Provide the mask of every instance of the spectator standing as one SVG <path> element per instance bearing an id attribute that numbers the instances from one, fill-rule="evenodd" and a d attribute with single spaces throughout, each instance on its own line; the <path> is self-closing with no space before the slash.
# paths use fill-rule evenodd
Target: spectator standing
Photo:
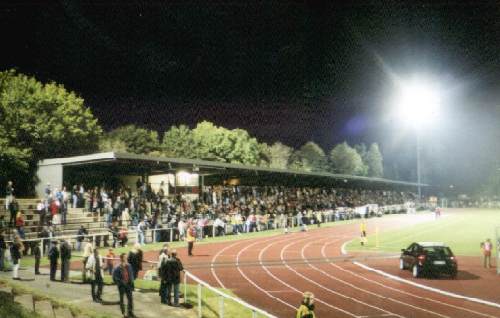
<path id="1" fill-rule="evenodd" d="M 119 292 L 120 306 L 121 312 L 125 317 L 125 311 L 124 296 L 126 296 L 128 305 L 127 308 L 128 318 L 132 318 L 136 317 L 133 313 L 133 301 L 134 279 L 132 268 L 127 262 L 127 256 L 124 252 L 120 256 L 120 264 L 114 269 L 113 274 L 113 280 L 117 287 Z"/>
<path id="2" fill-rule="evenodd" d="M 19 211 L 16 216 L 16 228 L 19 235 L 23 240 L 25 238 L 24 227 L 25 224 L 24 215 L 22 211 Z"/>
<path id="3" fill-rule="evenodd" d="M 50 262 L 50 279 L 51 281 L 55 281 L 56 274 L 58 261 L 60 256 L 60 252 L 59 252 L 57 244 L 58 243 L 57 241 L 53 241 L 48 253 L 48 258 Z"/>
<path id="4" fill-rule="evenodd" d="M 15 221 L 18 210 L 19 210 L 17 201 L 15 197 L 13 195 L 12 198 L 9 203 L 8 208 L 8 209 L 10 213 L 10 222 L 9 220 L 10 227 L 14 227 L 15 225 Z"/>
<path id="5" fill-rule="evenodd" d="M 39 270 L 41 257 L 41 251 L 39 241 L 35 242 L 35 245 L 33 249 L 33 253 L 35 258 L 35 275 L 39 275 L 41 274 Z"/>
<path id="6" fill-rule="evenodd" d="M 159 256 L 158 265 L 158 275 L 161 281 L 160 285 L 159 294 L 161 301 L 162 304 L 168 304 L 167 299 L 167 278 L 166 263 L 168 259 L 168 250 L 165 248 L 163 248 Z"/>
<path id="7" fill-rule="evenodd" d="M 68 242 L 69 241 L 63 240 L 61 240 L 60 252 L 61 256 L 61 281 L 65 282 L 69 281 L 69 271 L 71 255 L 71 247 Z"/>
<path id="8" fill-rule="evenodd" d="M 2 228 L 1 230 L 0 228 L 0 271 L 5 271 L 5 252 L 7 247 L 5 241 Z"/>
<path id="9" fill-rule="evenodd" d="M 137 279 L 139 271 L 143 270 L 142 269 L 143 253 L 141 249 L 139 248 L 141 247 L 137 242 L 129 253 L 128 256 L 128 262 L 132 268 L 133 272 L 133 280 Z"/>
<path id="10" fill-rule="evenodd" d="M 46 208 L 44 203 L 43 200 L 40 200 L 37 204 L 37 212 L 39 215 L 39 224 L 40 226 L 44 226 L 45 225 L 46 213 Z"/>
<path id="11" fill-rule="evenodd" d="M 170 257 L 166 262 L 166 277 L 167 289 L 166 294 L 167 292 L 166 298 L 167 304 L 172 305 L 175 307 L 179 307 L 179 287 L 181 279 L 179 274 L 184 270 L 182 263 L 178 257 L 177 259 L 177 254 L 176 250 L 172 250 Z M 173 305 L 171 302 L 171 294 L 173 290 L 174 298 Z"/>
<path id="12" fill-rule="evenodd" d="M 101 255 L 99 255 L 97 248 L 94 248 L 92 253 L 89 257 L 86 264 L 86 268 L 89 272 L 89 276 L 91 283 L 91 292 L 92 298 L 94 302 L 102 302 L 101 298 L 103 289 L 103 279 L 104 275 L 103 268 L 103 259 Z"/>
<path id="13" fill-rule="evenodd" d="M 7 210 L 9 209 L 9 205 L 12 201 L 14 197 L 14 190 L 13 183 L 12 181 L 8 181 L 6 188 L 5 207 L 6 211 Z"/>
<path id="14" fill-rule="evenodd" d="M 37 237 L 42 239 L 42 247 L 44 254 L 45 252 L 46 254 L 49 243 L 49 237 L 50 235 L 47 227 L 45 226 L 44 225 L 41 231 L 38 235 L 39 236 Z"/>
<path id="15" fill-rule="evenodd" d="M 303 296 L 303 300 L 297 311 L 296 318 L 315 318 L 314 309 L 314 295 L 310 292 L 305 292 Z"/>
<path id="16" fill-rule="evenodd" d="M 188 256 L 193 256 L 192 252 L 194 247 L 194 244 L 196 236 L 195 230 L 193 225 L 191 224 L 190 224 L 187 230 L 186 236 L 186 240 L 188 244 Z"/>
<path id="17" fill-rule="evenodd" d="M 140 245 L 144 245 L 145 241 L 145 236 L 146 224 L 144 220 L 141 220 L 137 227 L 138 242 Z"/>
<path id="18" fill-rule="evenodd" d="M 93 250 L 93 246 L 91 242 L 90 237 L 85 244 L 83 252 L 83 260 L 82 258 L 83 263 L 82 276 L 82 281 L 85 282 L 86 280 L 86 264 L 90 255 L 92 255 Z"/>
<path id="19" fill-rule="evenodd" d="M 485 242 L 481 244 L 482 248 L 483 256 L 483 267 L 486 268 L 491 268 L 491 260 L 492 244 L 490 239 L 488 237 Z"/>
<path id="20" fill-rule="evenodd" d="M 112 275 L 112 273 L 114 266 L 114 259 L 116 256 L 113 251 L 113 249 L 110 249 L 109 248 L 108 253 L 106 256 L 106 267 L 109 274 L 110 275 Z"/>
<path id="21" fill-rule="evenodd" d="M 19 236 L 17 235 L 16 235 L 13 242 L 11 244 L 10 251 L 11 255 L 12 267 L 13 276 L 11 277 L 15 280 L 20 280 L 19 275 L 18 273 L 22 256 L 22 253 L 24 249 L 24 246 Z"/>
<path id="22" fill-rule="evenodd" d="M 88 231 L 85 229 L 83 225 L 81 225 L 80 228 L 77 233 L 76 246 L 77 251 L 80 251 L 81 249 L 82 242 L 84 241 L 86 235 L 88 235 Z"/>

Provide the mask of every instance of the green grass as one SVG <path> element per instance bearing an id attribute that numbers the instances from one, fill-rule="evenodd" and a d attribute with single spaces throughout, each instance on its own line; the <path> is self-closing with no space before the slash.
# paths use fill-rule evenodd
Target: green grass
<path id="1" fill-rule="evenodd" d="M 12 298 L 8 297 L 2 297 L 0 303 L 0 317 L 9 318 L 44 318 L 36 313 L 29 311 L 25 309 L 20 305 L 14 302 Z"/>
<path id="2" fill-rule="evenodd" d="M 219 295 L 203 287 L 202 290 L 202 316 L 205 318 L 219 318 L 220 299 Z M 231 317 L 248 318 L 252 317 L 251 311 L 238 303 L 225 299 L 224 302 L 224 313 L 226 317 Z M 135 288 L 140 289 L 146 292 L 151 292 L 158 293 L 160 286 L 160 281 L 153 281 L 138 279 L 134 280 Z M 187 284 L 187 297 L 188 301 L 194 308 L 197 312 L 197 285 Z M 219 288 L 216 289 L 228 295 L 238 298 L 231 290 Z M 106 274 L 104 277 L 104 283 L 107 285 L 112 285 L 112 278 Z M 81 275 L 70 276 L 72 281 L 81 281 Z M 184 294 L 184 284 L 180 284 L 180 292 Z M 256 317 L 261 317 L 261 315 L 256 315 Z"/>
<path id="3" fill-rule="evenodd" d="M 74 316 L 81 314 L 85 315 L 91 318 L 112 318 L 110 315 L 96 312 L 92 310 L 86 308 L 82 306 L 77 306 L 53 297 L 50 297 L 41 291 L 37 289 L 27 287 L 16 282 L 6 279 L 0 278 L 0 285 L 7 285 L 12 287 L 14 295 L 31 294 L 36 301 L 41 300 L 49 300 L 54 307 L 62 307 L 67 308 L 71 311 Z M 19 317 L 34 318 L 40 318 L 42 316 L 31 313 L 26 316 L 19 316 Z M 0 310 L 0 317 L 14 317 L 19 318 L 16 316 L 6 316 L 2 315 Z"/>
<path id="4" fill-rule="evenodd" d="M 377 241 L 375 234 L 367 235 L 368 243 L 363 247 L 360 246 L 360 240 L 356 239 L 347 245 L 347 250 L 354 251 L 372 251 L 376 250 L 388 252 L 400 252 L 401 249 L 408 247 L 411 243 L 421 241 L 434 241 L 446 243 L 456 255 L 467 256 L 481 256 L 480 243 L 489 237 L 494 243 L 495 239 L 495 227 L 500 226 L 500 210 L 480 209 L 445 209 L 443 215 L 445 216 L 437 220 L 416 224 L 396 230 L 379 233 L 378 240 L 378 249 L 376 245 Z"/>

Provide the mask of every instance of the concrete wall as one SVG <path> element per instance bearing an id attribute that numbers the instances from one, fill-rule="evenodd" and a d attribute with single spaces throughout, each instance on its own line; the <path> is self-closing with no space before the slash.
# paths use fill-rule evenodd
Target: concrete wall
<path id="1" fill-rule="evenodd" d="M 37 197 L 43 198 L 45 194 L 45 189 L 48 183 L 50 183 L 52 189 L 56 188 L 61 189 L 63 184 L 63 166 L 60 164 L 55 164 L 53 165 L 39 166 L 37 172 L 37 176 L 39 181 L 35 188 Z"/>

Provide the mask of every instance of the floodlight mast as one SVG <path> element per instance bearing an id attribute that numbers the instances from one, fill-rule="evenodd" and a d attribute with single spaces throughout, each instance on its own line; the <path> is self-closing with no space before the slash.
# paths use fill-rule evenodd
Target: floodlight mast
<path id="1" fill-rule="evenodd" d="M 432 86 L 429 81 L 419 80 L 414 79 L 405 83 L 401 83 L 397 105 L 399 111 L 399 115 L 404 121 L 409 122 L 414 129 L 416 134 L 417 171 L 418 199 L 420 203 L 422 197 L 421 188 L 421 161 L 420 150 L 420 127 L 426 122 L 432 119 L 436 114 L 439 108 L 440 102 L 440 98 L 439 91 L 436 87 L 436 85 Z"/>

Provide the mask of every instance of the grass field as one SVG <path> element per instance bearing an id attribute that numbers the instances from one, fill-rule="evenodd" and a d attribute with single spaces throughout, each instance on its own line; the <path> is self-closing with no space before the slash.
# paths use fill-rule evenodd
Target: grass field
<path id="1" fill-rule="evenodd" d="M 376 245 L 377 241 L 375 235 L 368 233 L 368 242 L 365 247 L 361 247 L 359 239 L 352 241 L 346 248 L 351 251 L 376 250 L 390 252 L 400 252 L 401 249 L 409 246 L 412 242 L 425 241 L 434 241 L 447 243 L 456 255 L 469 256 L 481 256 L 480 243 L 489 237 L 494 243 L 495 239 L 495 228 L 500 226 L 500 210 L 488 209 L 444 209 L 443 216 L 439 219 L 417 224 L 399 229 L 379 233 L 378 238 L 378 249 Z"/>

